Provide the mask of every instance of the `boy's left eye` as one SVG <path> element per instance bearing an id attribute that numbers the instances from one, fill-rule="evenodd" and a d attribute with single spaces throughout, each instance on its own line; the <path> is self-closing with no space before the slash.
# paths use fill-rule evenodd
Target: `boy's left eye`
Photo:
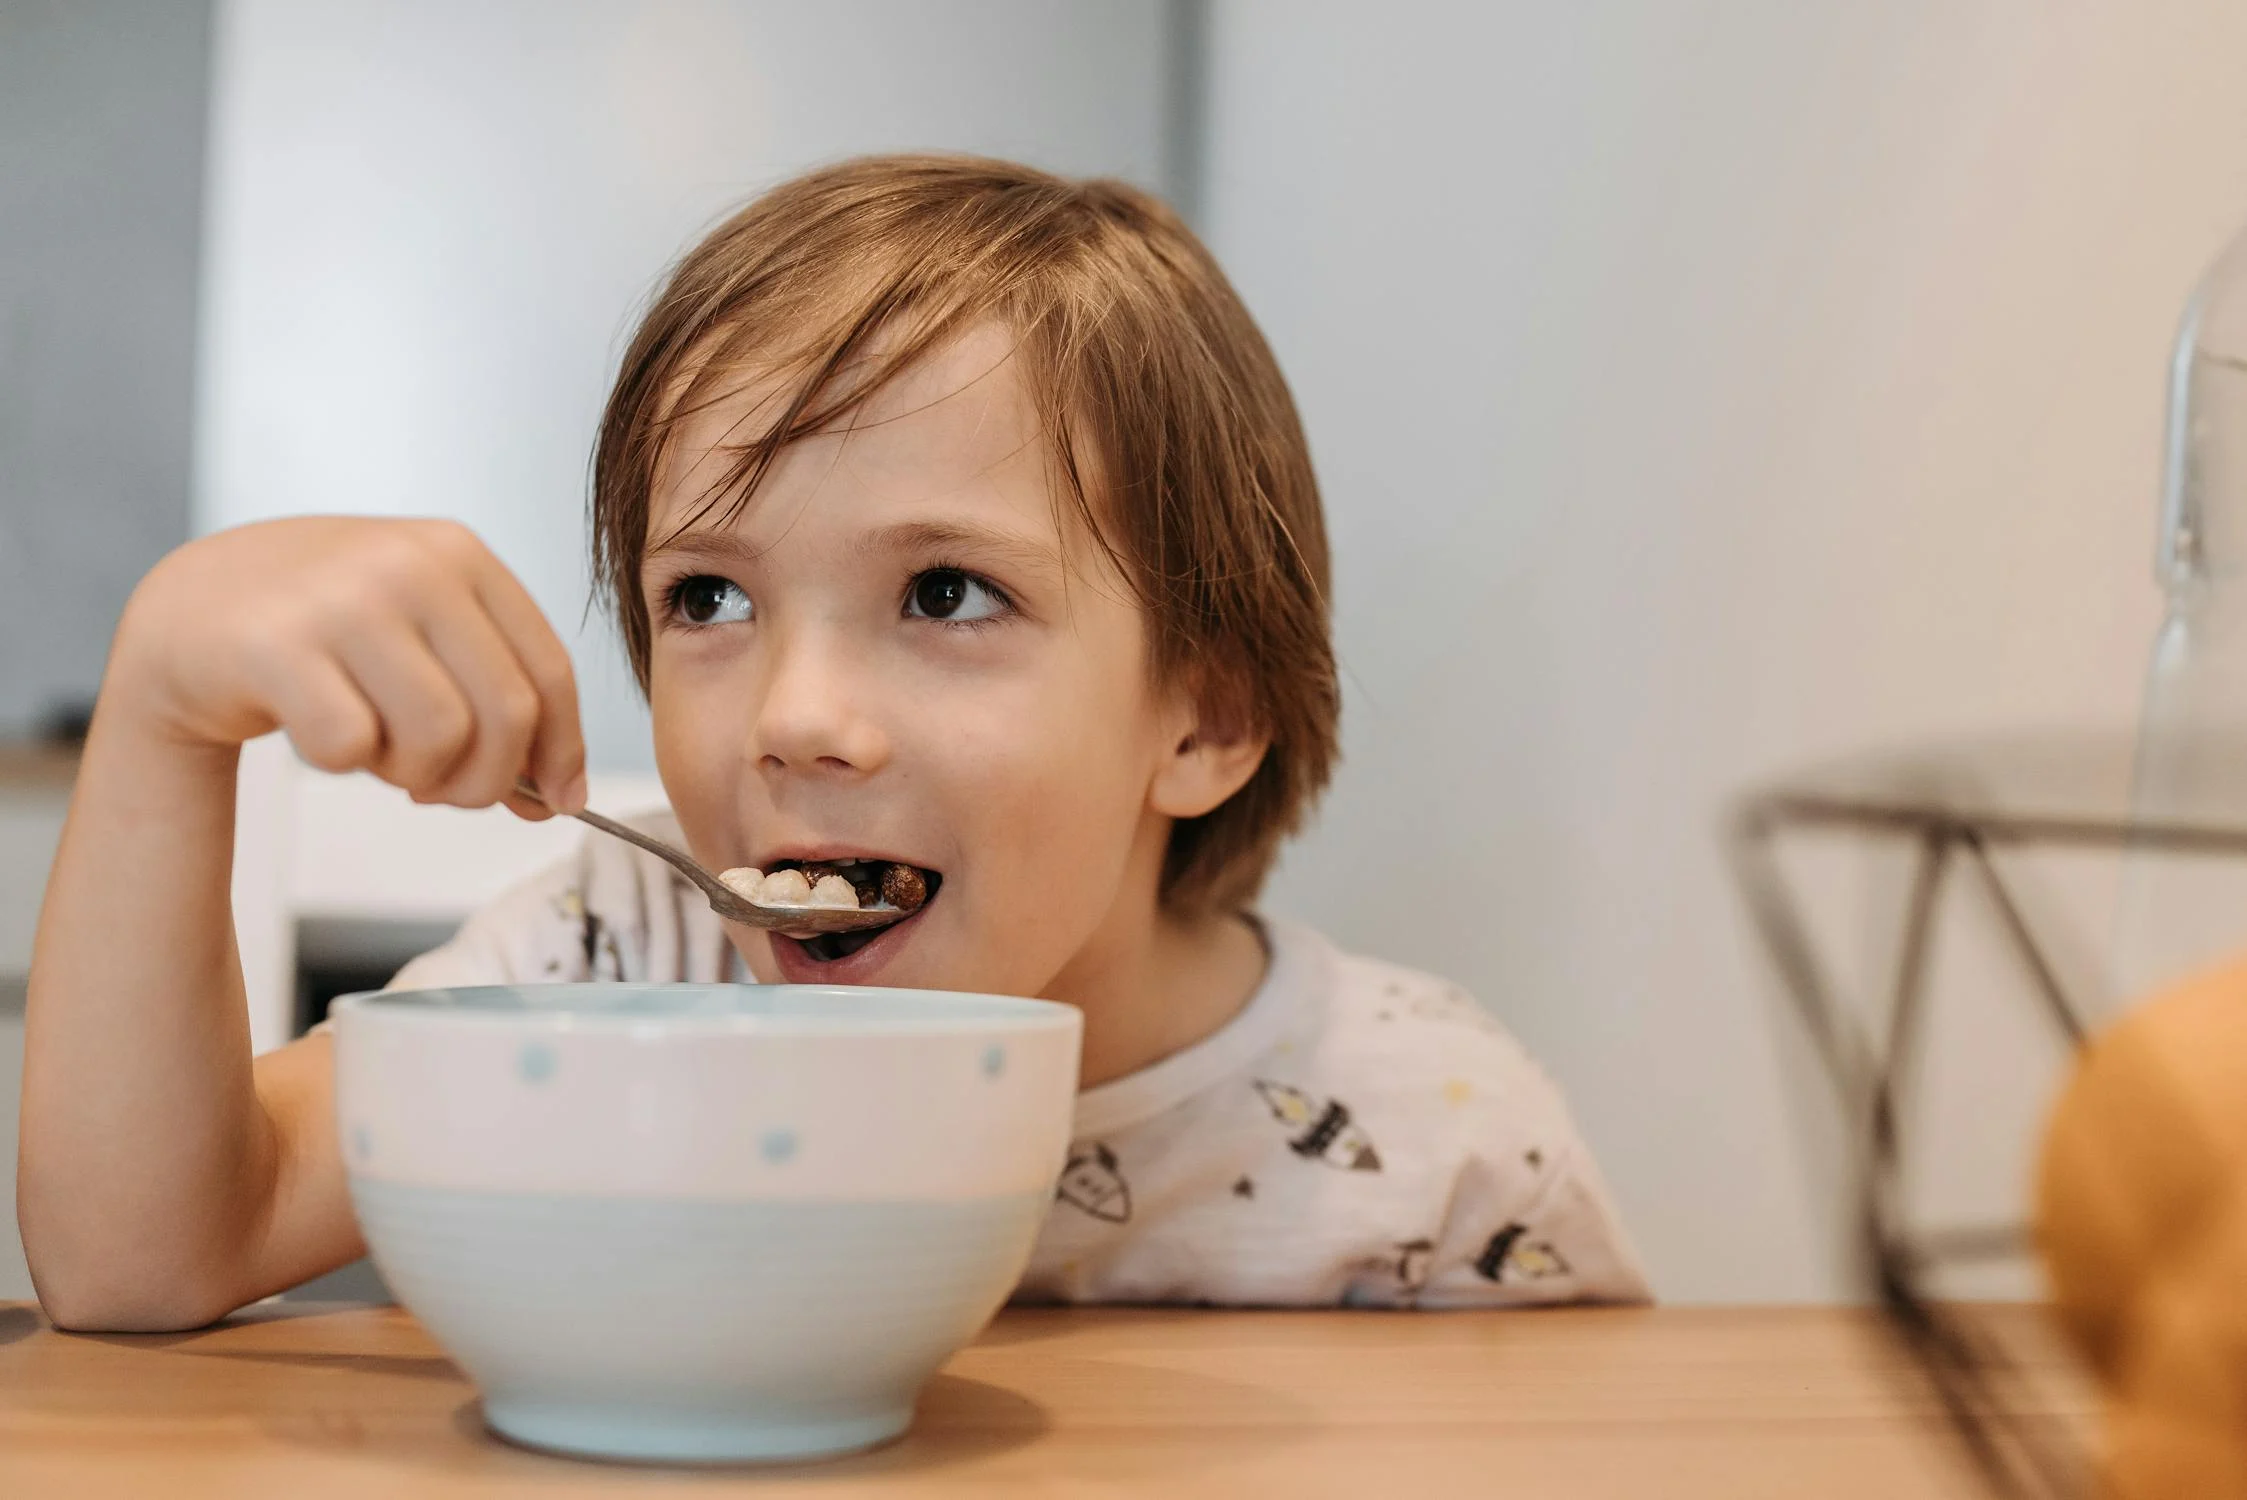
<path id="1" fill-rule="evenodd" d="M 1002 593 L 986 581 L 960 569 L 938 567 L 918 574 L 906 590 L 905 614 L 914 617 L 965 623 L 993 618 L 1005 612 L 1009 604 Z"/>

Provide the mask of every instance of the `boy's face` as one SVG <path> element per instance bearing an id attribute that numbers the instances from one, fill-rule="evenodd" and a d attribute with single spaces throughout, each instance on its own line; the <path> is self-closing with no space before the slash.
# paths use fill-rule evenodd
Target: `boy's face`
<path id="1" fill-rule="evenodd" d="M 1149 917 L 1175 804 L 1179 743 L 1195 726 L 1180 696 L 1153 689 L 1143 619 L 1128 590 L 1052 488 L 1046 446 L 1002 329 L 974 331 L 879 391 L 842 430 L 793 443 L 772 465 L 753 502 L 729 523 L 717 512 L 675 536 L 730 468 L 734 447 L 770 419 L 744 390 L 687 422 L 655 493 L 643 580 L 652 626 L 650 693 L 660 771 L 693 852 L 712 868 L 860 858 L 908 863 L 942 876 L 934 898 L 919 912 L 857 948 L 732 929 L 749 969 L 762 981 L 872 983 L 1026 994 L 1066 990 L 1071 966 L 1093 964 L 1129 923 Z"/>

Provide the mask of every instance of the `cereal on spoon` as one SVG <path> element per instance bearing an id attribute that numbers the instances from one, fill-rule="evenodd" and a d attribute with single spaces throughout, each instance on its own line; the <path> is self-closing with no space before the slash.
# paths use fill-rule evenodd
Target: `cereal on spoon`
<path id="1" fill-rule="evenodd" d="M 927 884 L 920 871 L 909 865 L 858 860 L 845 867 L 816 866 L 776 869 L 768 874 L 753 867 L 736 867 L 721 872 L 718 879 L 741 898 L 761 907 L 847 910 L 893 908 L 907 915 L 919 909 L 927 900 Z"/>

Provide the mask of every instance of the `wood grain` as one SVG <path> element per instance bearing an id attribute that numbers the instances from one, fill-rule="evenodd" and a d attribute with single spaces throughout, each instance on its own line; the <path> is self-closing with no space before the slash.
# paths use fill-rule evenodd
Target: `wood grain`
<path id="1" fill-rule="evenodd" d="M 1975 1497 L 1925 1387 L 1867 1314 L 1841 1309 L 1627 1310 L 1473 1313 L 1266 1313 L 1125 1309 L 1009 1311 L 934 1382 L 910 1436 L 888 1449 L 826 1465 L 748 1470 L 639 1469 L 566 1461 L 508 1447 L 480 1428 L 470 1386 L 407 1313 L 390 1309 L 280 1304 L 197 1334 L 123 1337 L 56 1334 L 29 1306 L 0 1304 L 0 1497 L 457 1497 L 647 1494 L 1164 1496 L 1603 1497 Z M 2037 1357 L 2022 1409 L 2087 1424 L 2090 1400 L 2024 1311 L 2015 1315 Z"/>

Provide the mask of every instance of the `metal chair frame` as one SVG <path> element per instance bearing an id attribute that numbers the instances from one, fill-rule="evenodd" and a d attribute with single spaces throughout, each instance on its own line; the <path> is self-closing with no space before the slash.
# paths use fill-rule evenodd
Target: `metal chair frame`
<path id="1" fill-rule="evenodd" d="M 1905 1188 L 1910 1165 L 1899 1128 L 1899 1080 L 1911 1071 L 1924 1044 L 1927 962 L 1935 913 L 1950 872 L 1962 863 L 1984 889 L 2045 1017 L 2072 1046 L 2081 1046 L 2089 1028 L 1992 857 L 1992 849 L 2037 847 L 2247 857 L 2247 829 L 2099 818 L 1962 812 L 1937 801 L 1774 790 L 1748 798 L 1737 810 L 1728 848 L 1734 877 L 1777 975 L 1842 1101 L 1862 1152 L 1857 1164 L 1862 1243 L 1870 1287 L 1891 1326 L 1939 1395 L 1955 1434 L 1994 1493 L 2016 1500 L 2080 1494 L 2088 1484 L 2089 1456 L 2063 1424 L 2018 1412 L 2004 1396 L 2018 1366 L 1964 1311 L 1931 1295 L 1930 1282 L 1945 1268 L 2023 1256 L 2031 1248 L 2025 1226 L 2003 1224 L 1922 1234 L 1907 1223 Z M 1890 969 L 1885 1036 L 1838 1000 L 1778 859 L 1780 841 L 1788 832 L 1822 830 L 1909 841 L 1918 851 Z"/>

